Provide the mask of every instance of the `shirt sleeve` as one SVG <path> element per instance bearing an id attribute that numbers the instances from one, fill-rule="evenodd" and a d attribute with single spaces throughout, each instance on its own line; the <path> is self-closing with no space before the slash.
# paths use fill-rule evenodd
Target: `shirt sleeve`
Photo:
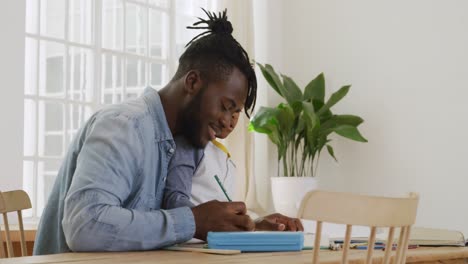
<path id="1" fill-rule="evenodd" d="M 173 244 L 183 242 L 193 237 L 195 230 L 194 218 L 190 208 L 186 207 L 172 210 L 161 210 L 145 211 L 125 208 L 121 205 L 127 200 L 133 188 L 139 188 L 134 186 L 135 180 L 142 171 L 141 166 L 143 155 L 143 143 L 137 120 L 121 115 L 103 117 L 94 121 L 85 132 L 86 136 L 77 157 L 77 163 L 74 175 L 67 195 L 65 199 L 64 214 L 62 225 L 67 244 L 72 251 L 121 251 L 154 249 Z M 165 175 L 156 175 L 157 178 Z"/>
<path id="2" fill-rule="evenodd" d="M 168 175 L 164 192 L 163 208 L 168 209 L 183 207 L 193 207 L 194 205 L 190 200 L 192 188 L 192 178 L 197 168 L 204 156 L 203 149 L 197 148 L 192 145 L 184 138 L 179 136 L 175 138 L 177 148 L 175 154 L 171 160 L 169 166 Z"/>

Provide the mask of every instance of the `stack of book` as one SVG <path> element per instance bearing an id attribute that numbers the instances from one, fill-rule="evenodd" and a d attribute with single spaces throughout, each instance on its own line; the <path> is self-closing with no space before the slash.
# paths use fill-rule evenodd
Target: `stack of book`
<path id="1" fill-rule="evenodd" d="M 420 246 L 463 246 L 468 245 L 463 233 L 459 231 L 432 228 L 418 227 L 412 227 L 409 242 L 409 248 L 414 248 Z M 324 223 L 322 231 L 321 247 L 326 248 L 324 237 L 330 241 L 330 245 L 339 244 L 343 241 L 346 228 L 346 225 Z M 361 226 L 353 226 L 351 237 L 352 241 L 351 242 L 353 248 L 360 249 L 367 249 L 367 243 L 370 233 L 370 228 Z M 315 222 L 311 221 L 303 220 L 306 234 L 305 239 L 305 247 L 310 247 L 313 245 L 315 228 Z M 377 249 L 385 248 L 385 244 L 388 236 L 388 228 L 378 228 L 375 247 Z M 398 242 L 399 229 L 396 229 L 393 244 Z"/>

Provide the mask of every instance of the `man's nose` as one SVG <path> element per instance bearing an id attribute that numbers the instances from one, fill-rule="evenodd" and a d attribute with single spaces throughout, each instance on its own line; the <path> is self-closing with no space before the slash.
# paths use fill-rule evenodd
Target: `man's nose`
<path id="1" fill-rule="evenodd" d="M 232 120 L 232 115 L 230 114 L 224 114 L 220 121 L 222 128 L 222 129 L 226 129 L 230 131 L 232 131 L 233 127 Z"/>

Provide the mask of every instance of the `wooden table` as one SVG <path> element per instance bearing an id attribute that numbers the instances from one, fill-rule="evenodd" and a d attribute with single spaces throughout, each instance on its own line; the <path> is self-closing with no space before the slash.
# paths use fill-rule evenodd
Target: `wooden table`
<path id="1" fill-rule="evenodd" d="M 278 263 L 285 263 L 289 264 L 298 263 L 310 263 L 312 259 L 312 250 L 297 252 L 252 253 L 244 253 L 236 255 L 217 255 L 201 253 L 187 252 L 180 252 L 159 250 L 157 251 L 134 252 L 98 253 L 71 253 L 41 256 L 25 257 L 0 260 L 1 264 L 17 263 L 21 264 L 28 263 L 42 264 L 53 263 L 60 263 L 69 262 L 74 264 L 93 263 L 104 264 L 137 263 L 145 264 L 146 263 L 185 263 L 189 264 L 202 263 L 265 263 L 271 264 Z M 421 264 L 438 263 L 468 263 L 468 247 L 448 247 L 430 248 L 427 247 L 409 250 L 407 256 L 407 263 L 417 263 Z M 341 263 L 341 251 L 321 251 L 320 256 L 320 263 L 329 264 Z M 364 263 L 366 250 L 351 250 L 349 263 Z M 375 252 L 376 256 L 373 263 L 380 263 L 383 256 L 382 252 Z"/>

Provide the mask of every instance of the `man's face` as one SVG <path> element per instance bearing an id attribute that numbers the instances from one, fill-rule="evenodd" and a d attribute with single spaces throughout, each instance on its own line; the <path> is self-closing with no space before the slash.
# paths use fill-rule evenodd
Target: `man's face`
<path id="1" fill-rule="evenodd" d="M 240 114 L 240 112 L 237 112 L 233 114 L 231 118 L 231 122 L 230 125 L 222 129 L 221 134 L 219 135 L 217 135 L 217 137 L 223 139 L 225 138 L 232 132 L 236 125 L 238 121 Z"/>
<path id="2" fill-rule="evenodd" d="M 217 137 L 224 138 L 232 131 L 236 124 L 240 113 L 244 107 L 244 103 L 247 97 L 248 83 L 244 75 L 235 67 L 231 74 L 224 80 L 209 83 L 198 92 L 183 112 L 182 115 L 182 132 L 195 146 L 203 148 L 210 141 Z"/>

